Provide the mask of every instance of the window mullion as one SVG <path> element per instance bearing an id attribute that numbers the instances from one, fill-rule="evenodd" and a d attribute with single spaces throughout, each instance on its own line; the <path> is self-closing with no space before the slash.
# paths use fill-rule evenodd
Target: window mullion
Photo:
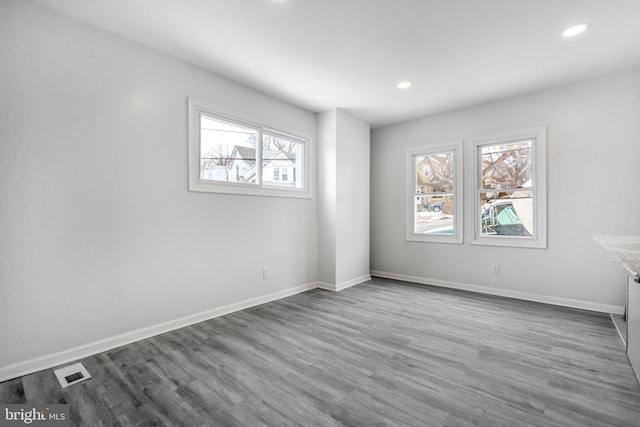
<path id="1" fill-rule="evenodd" d="M 257 133 L 256 152 L 256 175 L 257 173 L 256 181 L 258 186 L 262 187 L 263 185 L 262 155 L 263 147 L 263 128 L 257 128 Z"/>

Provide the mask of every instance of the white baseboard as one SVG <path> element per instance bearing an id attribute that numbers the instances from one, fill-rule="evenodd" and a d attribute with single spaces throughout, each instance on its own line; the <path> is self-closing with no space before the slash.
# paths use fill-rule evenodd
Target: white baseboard
<path id="1" fill-rule="evenodd" d="M 331 284 L 326 282 L 322 282 L 318 281 L 320 282 L 316 282 L 317 288 L 322 289 L 327 291 L 331 291 L 336 292 L 336 285 Z"/>
<path id="2" fill-rule="evenodd" d="M 621 330 L 619 326 L 618 321 L 614 318 L 614 314 L 610 314 L 610 317 L 624 345 L 626 348 L 626 343 L 627 339 L 625 335 Z"/>
<path id="3" fill-rule="evenodd" d="M 598 312 L 618 314 L 624 314 L 625 308 L 622 306 L 594 303 L 586 301 L 561 298 L 496 288 L 475 285 L 427 278 L 372 270 L 371 276 L 436 286 L 461 290 L 516 299 L 587 310 Z"/>
<path id="4" fill-rule="evenodd" d="M 325 290 L 330 291 L 337 292 L 370 280 L 371 280 L 371 275 L 365 275 L 337 284 L 332 284 L 324 282 L 317 282 L 317 287 Z"/>
<path id="5" fill-rule="evenodd" d="M 337 284 L 331 284 L 323 282 L 315 282 L 291 288 L 177 319 L 108 338 L 60 352 L 28 360 L 0 368 L 0 382 L 72 362 L 87 357 L 107 351 L 138 341 L 194 324 L 245 309 L 290 296 L 316 288 L 337 292 L 370 280 L 371 276 L 456 289 L 568 307 L 615 314 L 624 314 L 624 307 L 524 293 L 520 292 L 420 277 L 372 270 L 370 275 L 366 275 Z"/>
<path id="6" fill-rule="evenodd" d="M 108 338 L 60 352 L 28 360 L 0 368 L 0 382 L 54 367 L 107 351 L 138 341 L 194 324 L 262 304 L 290 296 L 316 288 L 318 284 L 314 282 L 242 301 L 232 304 L 166 322 Z"/>

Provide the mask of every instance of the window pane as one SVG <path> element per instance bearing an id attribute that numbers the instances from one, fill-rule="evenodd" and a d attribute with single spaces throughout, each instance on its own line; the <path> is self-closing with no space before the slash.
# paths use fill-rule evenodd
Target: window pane
<path id="1" fill-rule="evenodd" d="M 264 133 L 263 138 L 262 164 L 263 172 L 262 171 L 263 183 L 266 186 L 272 186 L 294 188 L 303 188 L 304 154 L 304 144 L 298 140 Z"/>
<path id="2" fill-rule="evenodd" d="M 414 157 L 416 176 L 416 193 L 422 193 L 445 192 L 452 192 L 454 187 L 454 152 L 444 152 L 440 153 L 427 155 L 418 155 Z"/>
<path id="3" fill-rule="evenodd" d="M 254 129 L 239 126 L 201 115 L 200 120 L 200 179 L 212 181 L 238 182 L 256 184 L 256 147 L 258 132 Z"/>
<path id="4" fill-rule="evenodd" d="M 493 145 L 485 145 L 480 147 L 481 153 L 482 189 L 503 189 L 526 188 L 532 186 L 531 178 L 532 162 L 532 140 L 525 140 L 510 143 Z"/>
<path id="5" fill-rule="evenodd" d="M 534 235 L 533 220 L 533 193 L 530 191 L 517 191 L 512 193 L 507 197 L 497 198 L 495 193 L 481 193 L 481 219 L 481 235 L 486 236 L 494 235 L 530 237 Z"/>
<path id="6" fill-rule="evenodd" d="M 414 232 L 418 234 L 439 234 L 454 235 L 454 206 L 453 195 L 445 195 L 436 197 L 426 196 L 415 196 L 415 228 Z"/>

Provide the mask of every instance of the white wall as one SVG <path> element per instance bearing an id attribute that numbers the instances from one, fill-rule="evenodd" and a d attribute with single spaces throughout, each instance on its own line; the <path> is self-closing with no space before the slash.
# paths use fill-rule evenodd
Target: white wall
<path id="1" fill-rule="evenodd" d="M 187 191 L 187 97 L 193 97 L 315 137 L 317 116 L 246 88 L 30 2 L 12 0 L 0 2 L 0 57 L 0 317 L 0 368 L 170 320 L 317 281 L 317 204 L 315 200 L 192 193 Z M 271 279 L 262 280 L 262 265 L 271 267 Z"/>
<path id="2" fill-rule="evenodd" d="M 334 109 L 320 114 L 318 121 L 318 149 L 319 239 L 319 264 L 318 279 L 329 289 L 338 290 L 344 287 L 359 283 L 369 278 L 369 176 L 370 154 L 370 129 L 368 124 L 340 109 Z"/>
<path id="3" fill-rule="evenodd" d="M 336 159 L 337 127 L 336 118 L 337 112 L 335 109 L 318 114 L 318 186 L 318 280 L 323 283 L 336 284 L 336 206 L 337 202 L 336 189 L 337 178 L 336 173 Z"/>
<path id="4" fill-rule="evenodd" d="M 369 260 L 370 254 L 369 218 L 370 210 L 370 128 L 368 124 L 338 108 L 336 117 L 337 127 L 337 154 L 336 165 L 337 183 L 336 196 L 337 200 L 336 229 L 336 285 L 369 276 L 370 266 Z"/>
<path id="5" fill-rule="evenodd" d="M 625 302 L 624 277 L 616 266 L 608 262 L 608 257 L 591 236 L 606 234 L 640 235 L 640 167 L 640 70 L 633 70 L 608 77 L 437 115 L 377 129 L 372 132 L 371 165 L 371 271 L 403 275 L 445 285 L 487 287 L 490 292 L 515 295 L 519 293 L 547 297 L 557 301 L 574 300 L 581 306 L 597 309 L 608 305 L 620 308 Z M 470 246 L 471 204 L 465 204 L 465 243 L 461 245 L 409 242 L 404 238 L 405 216 L 405 153 L 408 148 L 462 138 L 466 139 L 537 126 L 547 126 L 548 154 L 548 249 L 528 249 Z M 472 153 L 468 140 L 465 147 L 465 179 L 472 180 Z M 491 267 L 494 263 L 502 265 L 501 275 L 491 275 Z"/>

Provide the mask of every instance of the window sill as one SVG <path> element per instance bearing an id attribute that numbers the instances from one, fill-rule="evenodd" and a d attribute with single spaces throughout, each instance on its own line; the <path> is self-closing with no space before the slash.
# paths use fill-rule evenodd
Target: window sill
<path id="1" fill-rule="evenodd" d="M 228 185 L 217 183 L 206 182 L 198 180 L 194 182 L 189 182 L 189 191 L 194 192 L 229 194 L 255 196 L 292 198 L 312 199 L 312 195 L 307 191 L 301 189 L 295 190 L 278 189 L 251 185 L 235 184 Z"/>
<path id="2" fill-rule="evenodd" d="M 463 244 L 462 238 L 454 237 L 450 236 L 446 236 L 424 235 L 426 236 L 418 235 L 410 235 L 406 237 L 406 241 L 425 243 L 435 243 L 458 244 Z"/>
<path id="3" fill-rule="evenodd" d="M 484 238 L 479 238 L 470 242 L 471 245 L 482 246 L 495 246 L 499 247 L 522 248 L 547 249 L 547 246 L 546 242 L 542 242 L 537 240 L 517 237 L 510 238 L 500 237 L 488 237 Z"/>

